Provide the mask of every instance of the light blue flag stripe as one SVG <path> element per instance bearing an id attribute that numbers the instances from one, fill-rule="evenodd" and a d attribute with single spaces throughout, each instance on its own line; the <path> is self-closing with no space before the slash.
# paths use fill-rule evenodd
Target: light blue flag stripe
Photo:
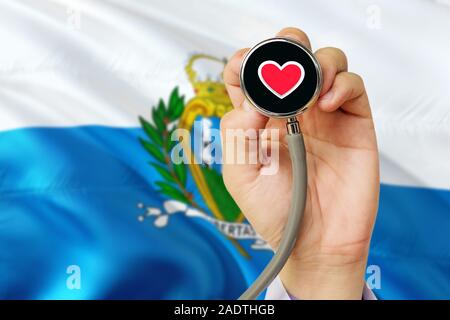
<path id="1" fill-rule="evenodd" d="M 144 134 L 140 128 L 116 128 L 96 126 L 66 128 L 31 128 L 0 132 L 0 298 L 62 299 L 152 298 L 157 299 L 176 298 L 236 298 L 259 272 L 271 256 L 270 252 L 250 249 L 250 240 L 239 241 L 251 255 L 251 259 L 244 258 L 229 241 L 210 223 L 183 215 L 173 215 L 165 228 L 156 228 L 150 218 L 140 222 L 136 219 L 141 213 L 138 203 L 160 208 L 164 198 L 154 191 L 153 184 L 158 175 L 148 164 L 148 155 L 136 140 Z M 450 270 L 450 252 L 447 232 L 450 228 L 450 191 L 385 185 L 381 185 L 380 207 L 368 264 L 378 266 L 381 273 L 380 288 L 373 291 L 381 298 L 393 299 L 450 298 L 450 284 L 446 279 Z M 81 271 L 81 290 L 72 290 L 67 287 L 67 268 L 71 265 L 78 265 Z M 189 186 L 194 188 L 193 181 L 188 181 Z"/>

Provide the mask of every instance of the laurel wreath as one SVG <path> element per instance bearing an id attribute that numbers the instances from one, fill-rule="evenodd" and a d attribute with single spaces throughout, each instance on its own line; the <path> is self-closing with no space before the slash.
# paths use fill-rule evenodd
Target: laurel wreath
<path id="1" fill-rule="evenodd" d="M 186 186 L 187 178 L 187 165 L 183 163 L 177 164 L 171 161 L 171 152 L 173 148 L 178 142 L 170 140 L 172 133 L 177 129 L 176 125 L 170 125 L 177 122 L 183 113 L 185 108 L 184 96 L 180 96 L 178 90 L 177 86 L 171 93 L 167 103 L 160 99 L 157 106 L 152 107 L 151 115 L 153 124 L 142 117 L 138 117 L 147 139 L 139 137 L 140 143 L 147 152 L 154 160 L 148 162 L 159 174 L 162 179 L 155 183 L 159 189 L 157 191 L 172 199 L 178 200 L 203 211 L 205 210 L 194 199 L 193 193 L 189 192 Z M 228 221 L 235 221 L 242 215 L 240 210 L 226 189 L 221 174 L 215 170 L 207 166 L 202 166 L 201 170 L 204 177 L 213 197 L 224 217 Z"/>
<path id="2" fill-rule="evenodd" d="M 180 96 L 178 90 L 177 86 L 171 93 L 167 104 L 161 99 L 156 107 L 152 107 L 151 113 L 153 124 L 140 116 L 139 120 L 148 140 L 140 137 L 139 140 L 144 149 L 151 155 L 154 160 L 148 163 L 155 169 L 164 180 L 155 182 L 158 187 L 158 192 L 167 196 L 170 198 L 178 200 L 199 209 L 199 205 L 193 200 L 193 194 L 188 191 L 186 187 L 187 177 L 187 169 L 185 164 L 176 164 L 172 162 L 170 156 L 172 148 L 176 145 L 177 141 L 172 141 L 171 136 L 176 128 L 176 126 L 169 130 L 169 125 L 179 119 L 184 110 L 184 96 Z"/>

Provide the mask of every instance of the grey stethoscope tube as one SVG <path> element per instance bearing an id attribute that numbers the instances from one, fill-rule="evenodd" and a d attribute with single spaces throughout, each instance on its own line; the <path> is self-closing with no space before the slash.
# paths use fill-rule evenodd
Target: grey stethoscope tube
<path id="1" fill-rule="evenodd" d="M 282 269 L 291 254 L 296 243 L 305 208 L 307 196 L 307 170 L 306 153 L 303 136 L 296 116 L 305 111 L 317 101 L 322 87 L 322 71 L 319 63 L 311 51 L 300 43 L 288 38 L 277 37 L 265 40 L 253 47 L 246 55 L 241 66 L 240 81 L 244 94 L 249 102 L 260 112 L 268 117 L 281 118 L 287 118 L 287 140 L 292 166 L 293 183 L 290 209 L 284 231 L 278 247 L 272 259 L 251 286 L 240 296 L 238 300 L 254 300 L 272 282 Z M 275 102 L 261 94 L 265 88 L 261 86 L 260 82 L 267 86 L 266 79 L 260 73 L 256 76 L 255 67 L 259 64 L 259 71 L 263 61 L 274 63 L 273 59 L 283 62 L 288 61 L 302 65 L 309 66 L 309 69 L 302 69 L 306 80 L 309 76 L 309 84 L 302 88 L 296 93 L 302 93 L 304 98 L 309 96 L 308 102 L 293 111 L 289 102 L 283 103 L 283 101 Z M 246 87 L 246 75 L 248 79 L 250 87 Z M 264 102 L 259 106 L 255 101 Z M 297 94 L 301 101 L 302 96 Z M 257 100 L 251 99 L 257 96 Z M 287 106 L 287 110 L 282 108 Z"/>
<path id="2" fill-rule="evenodd" d="M 293 179 L 292 198 L 288 217 L 282 239 L 275 254 L 263 271 L 254 282 L 239 298 L 239 300 L 255 300 L 261 292 L 272 282 L 284 266 L 292 251 L 296 243 L 298 232 L 302 219 L 305 207 L 307 192 L 307 179 L 306 152 L 302 134 L 299 129 L 298 123 L 295 118 L 290 118 L 287 125 L 288 131 L 287 140 L 291 159 Z"/>

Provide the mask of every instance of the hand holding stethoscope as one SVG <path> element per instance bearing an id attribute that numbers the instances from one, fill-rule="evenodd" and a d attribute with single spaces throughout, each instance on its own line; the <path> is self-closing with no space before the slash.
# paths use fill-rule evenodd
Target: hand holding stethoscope
<path id="1" fill-rule="evenodd" d="M 247 218 L 259 234 L 277 251 L 288 217 L 289 208 L 292 201 L 292 167 L 287 146 L 284 139 L 288 134 L 286 130 L 286 121 L 276 116 L 299 120 L 307 152 L 307 169 L 308 173 L 306 206 L 297 242 L 280 276 L 289 293 L 302 299 L 315 298 L 360 298 L 363 288 L 365 268 L 371 235 L 378 206 L 379 184 L 378 153 L 373 121 L 367 96 L 362 79 L 357 75 L 347 71 L 347 60 L 343 52 L 334 48 L 324 48 L 317 51 L 311 61 L 281 56 L 280 62 L 269 59 L 271 47 L 262 53 L 255 50 L 256 46 L 252 51 L 253 57 L 247 55 L 243 68 L 251 73 L 247 80 L 240 72 L 241 65 L 248 49 L 238 51 L 229 62 L 224 71 L 224 81 L 235 109 L 224 116 L 221 124 L 224 147 L 227 143 L 225 131 L 229 129 L 255 129 L 280 128 L 280 142 L 279 171 L 274 175 L 261 175 L 261 166 L 256 164 L 233 164 L 224 162 L 223 175 L 228 189 Z M 275 42 L 299 43 L 310 49 L 310 42 L 303 32 L 294 28 L 285 28 L 277 36 L 285 38 Z M 276 71 L 289 68 L 289 80 L 276 82 L 272 80 L 280 76 Z M 306 99 L 295 95 L 303 89 L 308 92 Z M 315 80 L 320 89 L 320 79 L 322 86 L 317 95 L 312 85 Z M 321 68 L 313 68 L 316 60 Z M 302 102 L 297 105 L 292 104 L 293 100 Z M 226 160 L 226 148 L 222 149 Z M 306 106 L 308 110 L 302 114 Z"/>

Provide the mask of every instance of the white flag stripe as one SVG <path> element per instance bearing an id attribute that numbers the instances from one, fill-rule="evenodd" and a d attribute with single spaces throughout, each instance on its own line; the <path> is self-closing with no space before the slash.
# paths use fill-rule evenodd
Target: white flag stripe
<path id="1" fill-rule="evenodd" d="M 3 44 L 0 59 L 0 131 L 38 126 L 59 127 L 86 125 L 102 125 L 118 127 L 136 127 L 138 115 L 147 115 L 149 107 L 168 95 L 176 85 L 188 98 L 194 95 L 183 69 L 190 54 L 200 52 L 222 57 L 229 56 L 239 47 L 248 46 L 270 36 L 283 26 L 299 26 L 309 34 L 314 48 L 333 46 L 342 48 L 349 57 L 350 70 L 363 75 L 371 100 L 381 154 L 382 181 L 387 183 L 450 189 L 449 147 L 450 103 L 450 58 L 450 41 L 443 41 L 450 38 L 450 1 L 331 1 L 265 1 L 262 7 L 258 1 L 196 1 L 182 2 L 173 0 L 141 2 L 127 1 L 76 1 L 53 1 L 7 1 L 0 3 L 0 38 Z"/>

